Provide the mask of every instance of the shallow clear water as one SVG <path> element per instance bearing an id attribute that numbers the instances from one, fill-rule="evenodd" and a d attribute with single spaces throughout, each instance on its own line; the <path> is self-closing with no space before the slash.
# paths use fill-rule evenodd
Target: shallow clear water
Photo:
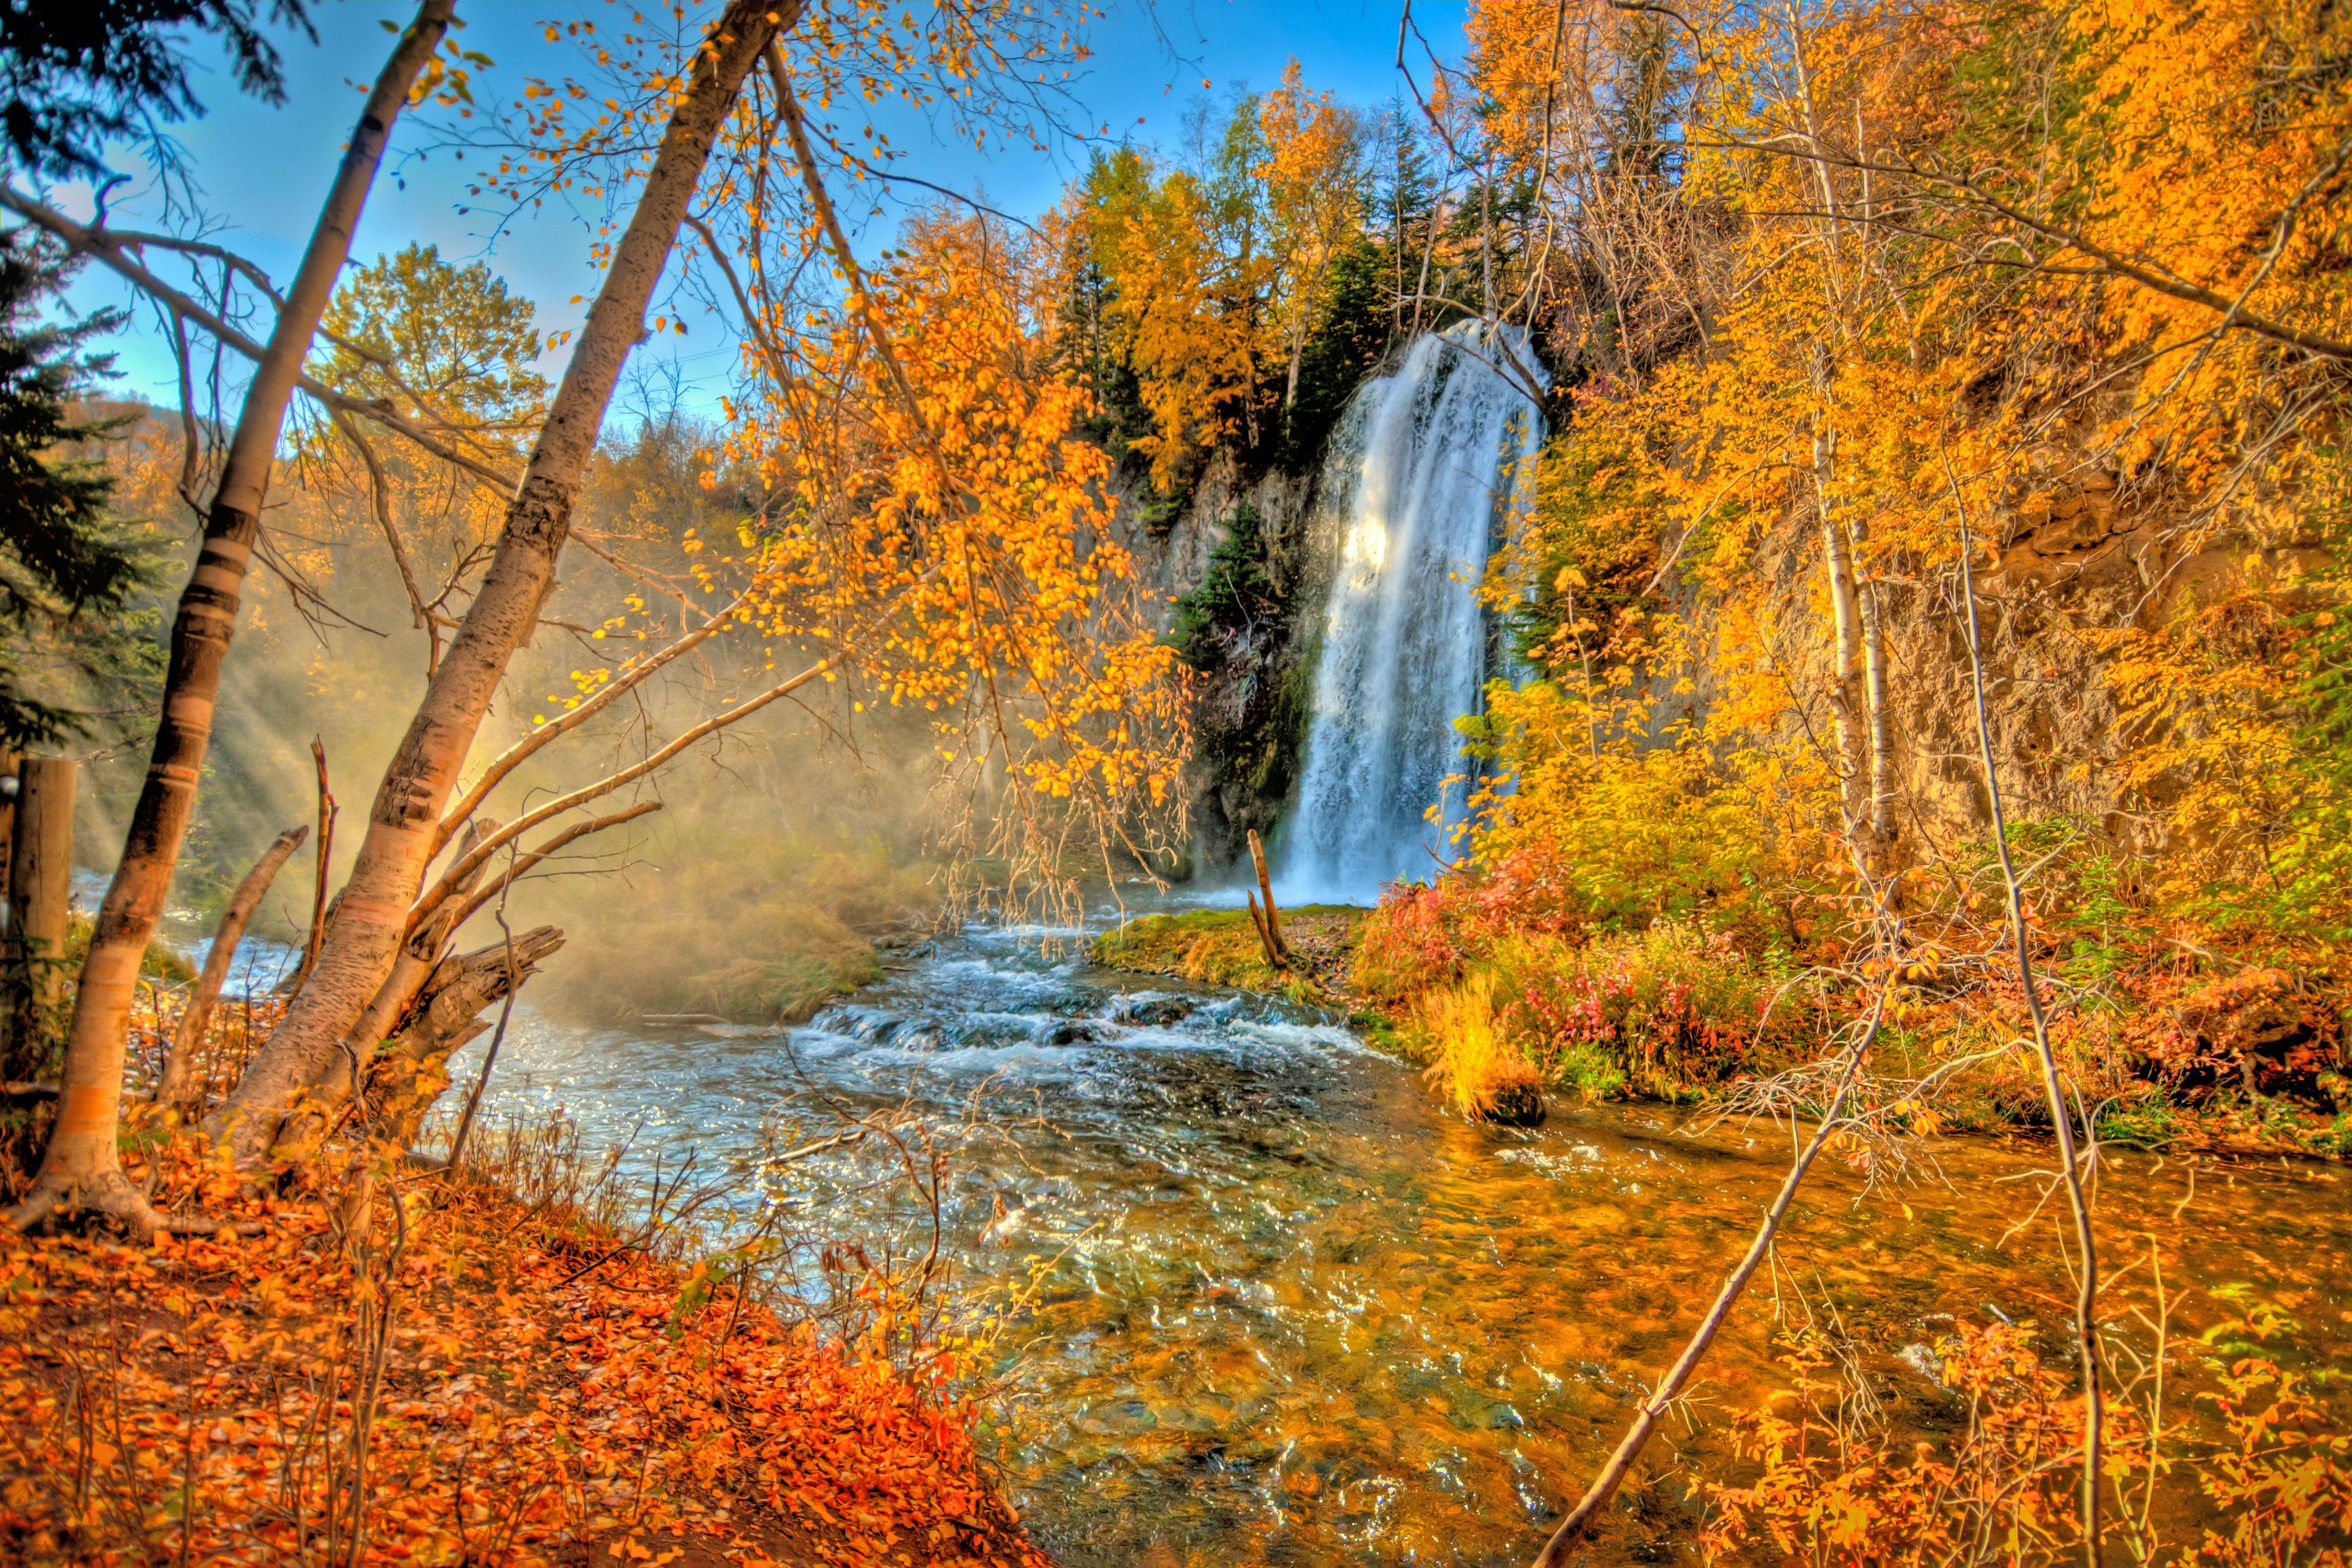
<path id="1" fill-rule="evenodd" d="M 1013 1322 L 1002 1450 L 1008 1488 L 1043 1542 L 1066 1563 L 1518 1563 L 1617 1436 L 1630 1402 L 1672 1357 L 1782 1173 L 1786 1136 L 1765 1128 L 1691 1137 L 1657 1109 L 1568 1110 L 1531 1134 L 1474 1128 L 1440 1114 L 1412 1072 L 1318 1018 L 1256 1000 L 1091 968 L 1003 933 L 969 933 L 802 1029 L 571 1030 L 520 1010 L 502 1053 L 491 1110 L 565 1105 L 596 1138 L 633 1134 L 635 1166 L 698 1147 L 706 1165 L 754 1150 L 762 1121 L 822 1091 L 865 1107 L 909 1096 L 945 1121 L 977 1106 L 990 1135 L 967 1146 L 951 1189 L 947 1231 L 967 1289 L 1008 1291 L 1045 1263 L 1039 1295 Z M 1782 1382 L 1765 1357 L 1773 1310 L 1838 1310 L 1899 1423 L 1949 1426 L 1947 1399 L 1901 1356 L 1963 1318 L 2062 1319 L 2067 1286 L 2047 1217 L 2000 1244 L 2035 1203 L 2034 1151 L 1949 1140 L 1941 1148 L 1949 1184 L 1864 1191 L 1851 1172 L 1825 1171 L 1797 1206 L 1773 1282 L 1761 1278 L 1706 1367 L 1691 1427 L 1663 1432 L 1633 1500 L 1660 1543 L 1688 1530 L 1690 1468 L 1722 1462 L 1720 1419 Z M 2175 1332 L 2191 1334 L 2223 1313 L 2210 1290 L 2241 1281 L 2294 1308 L 2305 1361 L 2342 1366 L 2352 1354 L 2352 1205 L 2336 1170 L 2202 1166 L 2126 1154 L 2107 1173 L 2101 1218 L 2116 1258 L 2145 1258 L 2153 1235 L 2177 1301 Z"/>

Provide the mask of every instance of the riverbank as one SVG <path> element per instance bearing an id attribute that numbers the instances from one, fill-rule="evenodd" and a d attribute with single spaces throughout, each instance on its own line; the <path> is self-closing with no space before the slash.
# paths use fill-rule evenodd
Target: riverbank
<path id="1" fill-rule="evenodd" d="M 1677 921 L 1635 935 L 1569 936 L 1528 929 L 1470 943 L 1423 906 L 1437 900 L 1414 889 L 1378 908 L 1308 905 L 1281 916 L 1297 963 L 1288 971 L 1269 965 L 1248 914 L 1230 909 L 1137 917 L 1094 940 L 1092 961 L 1125 972 L 1172 975 L 1340 1012 L 1359 1032 L 1423 1065 L 1436 1093 L 1473 1118 L 1522 1119 L 1529 1085 L 1556 1101 L 1627 1100 L 1696 1106 L 1719 1098 L 1734 1082 L 1790 1068 L 1817 1055 L 1831 1026 L 1868 1008 L 1853 977 L 1806 972 Z M 2061 972 L 2054 984 L 2072 999 L 2054 1019 L 2055 1042 L 2077 1079 L 2095 1089 L 2102 1140 L 2155 1151 L 2340 1158 L 2352 1153 L 2352 1081 L 2346 1075 L 2342 1002 L 2328 989 L 2282 970 L 2245 964 L 2216 974 L 2174 965 L 2109 976 L 2095 996 Z M 1917 1130 L 2035 1134 L 2050 1126 L 2040 1084 L 2024 1057 L 1998 1047 L 2026 1030 L 2015 982 L 1962 991 L 1954 980 L 1972 968 L 1953 955 L 1927 953 L 1902 977 L 1874 1059 L 1889 1091 L 1932 1080 L 1935 1091 L 1907 1119 Z"/>
<path id="2" fill-rule="evenodd" d="M 509 1142 L 509 1161 L 474 1163 L 458 1178 L 345 1150 L 325 1190 L 268 1197 L 163 1145 L 158 1203 L 254 1226 L 257 1235 L 169 1238 L 151 1251 L 73 1237 L 0 1236 L 0 1556 L 25 1562 L 370 1563 L 985 1563 L 1039 1568 L 1046 1562 L 979 1468 L 967 1408 L 949 1389 L 961 1363 L 934 1346 L 888 1356 L 870 1316 L 828 1328 L 784 1321 L 762 1298 L 746 1256 L 697 1256 L 690 1226 L 651 1225 L 613 1205 L 583 1206 L 583 1172 L 546 1140 Z"/>
<path id="3" fill-rule="evenodd" d="M 1281 932 L 1294 962 L 1283 970 L 1270 963 L 1251 916 L 1244 910 L 1208 910 L 1137 916 L 1091 940 L 1087 951 L 1094 963 L 1129 973 L 1169 975 L 1198 984 L 1221 985 L 1298 1004 L 1352 1014 L 1360 1011 L 1353 979 L 1353 957 L 1366 910 L 1346 905 L 1307 905 L 1280 911 Z"/>

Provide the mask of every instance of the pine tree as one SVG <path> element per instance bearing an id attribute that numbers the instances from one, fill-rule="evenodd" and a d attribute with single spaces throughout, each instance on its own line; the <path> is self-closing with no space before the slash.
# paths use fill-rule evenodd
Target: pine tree
<path id="1" fill-rule="evenodd" d="M 159 564 L 150 540 L 109 510 L 114 480 L 100 462 L 62 455 L 58 449 L 106 437 L 119 422 L 78 418 L 73 406 L 109 374 L 112 356 L 86 353 L 83 344 L 122 325 L 121 312 L 100 312 L 69 324 L 44 324 L 43 306 L 57 297 L 68 269 L 51 247 L 20 230 L 0 235 L 0 745 L 47 746 L 91 730 L 102 715 L 123 710 L 153 686 L 162 668 L 154 610 L 140 603 Z"/>
<path id="2" fill-rule="evenodd" d="M 195 117 L 204 111 L 189 85 L 189 63 L 179 39 L 183 27 L 215 35 L 224 41 L 238 87 L 274 104 L 284 98 L 283 61 L 261 29 L 267 21 L 314 37 L 307 18 L 308 0 L 0 0 L 0 153 L 24 169 L 58 177 L 104 176 L 103 144 L 108 139 L 143 132 L 161 150 L 155 125 Z"/>
<path id="3" fill-rule="evenodd" d="M 1286 464 L 1295 471 L 1307 472 L 1319 460 L 1327 439 L 1354 391 L 1379 363 L 1391 341 L 1389 269 L 1391 264 L 1386 249 L 1373 239 L 1360 236 L 1338 253 L 1323 288 L 1315 331 L 1304 350 L 1297 395 L 1286 425 Z"/>
<path id="4" fill-rule="evenodd" d="M 1127 467 L 1132 441 L 1150 428 L 1150 413 L 1143 404 L 1131 354 L 1118 352 L 1108 320 L 1118 304 L 1118 289 L 1093 256 L 1084 232 L 1073 236 L 1068 289 L 1057 312 L 1061 329 L 1056 338 L 1056 365 L 1092 392 L 1096 405 L 1087 421 L 1087 433 Z"/>
<path id="5" fill-rule="evenodd" d="M 1381 247 L 1392 298 L 1391 330 L 1400 334 L 1423 319 L 1419 305 L 1403 303 L 1420 289 L 1420 266 L 1434 215 L 1436 190 L 1431 169 L 1432 159 L 1416 119 L 1393 100 L 1383 114 L 1381 131 L 1382 152 L 1376 159 L 1371 230 Z"/>

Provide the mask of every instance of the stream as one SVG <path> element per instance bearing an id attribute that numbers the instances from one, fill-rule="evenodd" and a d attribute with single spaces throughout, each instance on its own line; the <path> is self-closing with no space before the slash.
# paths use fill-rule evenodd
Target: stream
<path id="1" fill-rule="evenodd" d="M 767 1120 L 826 1094 L 864 1109 L 900 1103 L 985 1130 L 957 1159 L 943 1222 L 962 1298 L 1012 1306 L 1003 1330 L 1009 1392 L 989 1407 L 1006 1489 L 1043 1544 L 1066 1564 L 1517 1564 L 1614 1442 L 1633 1402 L 1676 1352 L 1786 1169 L 1787 1132 L 1762 1126 L 1693 1135 L 1664 1107 L 1567 1107 L 1529 1134 L 1475 1127 L 1443 1115 L 1412 1070 L 1318 1017 L 1266 1000 L 1087 966 L 1049 933 L 972 931 L 904 963 L 884 982 L 794 1029 L 705 1026 L 579 1030 L 518 1008 L 486 1106 L 492 1118 L 566 1110 L 591 1143 L 626 1140 L 633 1172 L 697 1151 L 704 1167 L 756 1152 Z M 1696 1516 L 1690 1473 L 1728 1474 L 1723 1422 L 1787 1381 L 1766 1344 L 1774 1314 L 1839 1316 L 1897 1427 L 1949 1431 L 1958 1416 L 1924 1350 L 1957 1319 L 2063 1320 L 2068 1287 L 2032 1147 L 1949 1138 L 1936 1144 L 1946 1179 L 1875 1189 L 1826 1159 L 1794 1211 L 1771 1279 L 1760 1275 L 1703 1370 L 1689 1423 L 1662 1428 L 1633 1504 L 1654 1544 L 1638 1561 L 1673 1561 Z M 2121 1151 L 2105 1172 L 2099 1215 L 2116 1267 L 2161 1260 L 2177 1340 L 2231 1314 L 2215 1289 L 2236 1285 L 2287 1305 L 2305 1328 L 2289 1359 L 2315 1366 L 2352 1363 L 2352 1203 L 2336 1167 L 2221 1164 Z M 831 1214 L 924 1245 L 924 1225 L 866 1186 Z M 779 1187 L 789 1194 L 849 1183 L 855 1158 Z M 479 1041 L 453 1064 L 460 1086 L 478 1069 Z"/>

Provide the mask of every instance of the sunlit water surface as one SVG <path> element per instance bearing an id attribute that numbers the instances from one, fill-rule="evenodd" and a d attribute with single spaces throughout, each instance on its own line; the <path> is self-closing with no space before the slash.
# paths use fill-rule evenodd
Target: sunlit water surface
<path id="1" fill-rule="evenodd" d="M 1041 1288 L 1005 1334 L 1012 1393 L 997 1405 L 1005 1485 L 1043 1542 L 1067 1564 L 1519 1563 L 1620 1431 L 1632 1401 L 1675 1353 L 1782 1173 L 1786 1135 L 1765 1127 L 1691 1136 L 1660 1109 L 1568 1109 L 1530 1134 L 1471 1127 L 1440 1113 L 1413 1073 L 1324 1019 L 1259 1000 L 1096 969 L 1026 933 L 970 932 L 803 1028 L 568 1029 L 520 1009 L 501 1053 L 490 1113 L 567 1108 L 593 1141 L 629 1139 L 633 1170 L 698 1149 L 706 1170 L 756 1150 L 762 1122 L 824 1092 L 861 1109 L 912 1097 L 945 1122 L 978 1110 L 991 1134 L 964 1150 L 945 1223 L 966 1299 L 1008 1300 L 1044 1265 Z M 1707 1362 L 1691 1415 L 1655 1442 L 1620 1556 L 1670 1562 L 1696 1517 L 1692 1472 L 1725 1473 L 1721 1420 L 1786 1380 L 1767 1349 L 1774 1312 L 1838 1311 L 1898 1424 L 1948 1429 L 1957 1417 L 1919 1350 L 1958 1318 L 2062 1320 L 2068 1286 L 2047 1215 L 2002 1241 L 2040 1194 L 2034 1150 L 1946 1140 L 1941 1183 L 1866 1191 L 1850 1171 L 1824 1171 L 1798 1205 L 1779 1256 Z M 2154 1235 L 2184 1337 L 2223 1315 L 2213 1289 L 2239 1283 L 2294 1306 L 2306 1363 L 2346 1364 L 2352 1205 L 2335 1169 L 2200 1165 L 2133 1152 L 2107 1171 L 2100 1210 L 2113 1258 L 2144 1263 Z M 879 1222 L 851 1199 L 841 1223 Z M 463 1085 L 479 1060 L 479 1043 L 457 1066 Z"/>

